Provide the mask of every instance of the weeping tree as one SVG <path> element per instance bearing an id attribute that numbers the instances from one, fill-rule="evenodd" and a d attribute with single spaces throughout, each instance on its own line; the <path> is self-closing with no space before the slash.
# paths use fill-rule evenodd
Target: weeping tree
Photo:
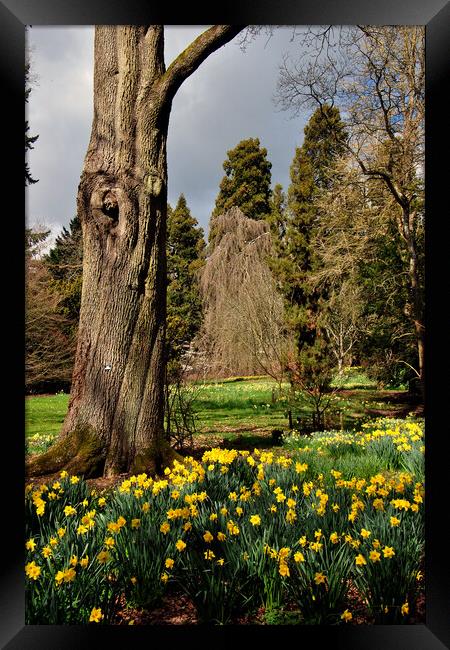
<path id="1" fill-rule="evenodd" d="M 234 207 L 215 218 L 214 248 L 201 272 L 200 284 L 204 308 L 204 319 L 201 338 L 197 345 L 205 351 L 210 372 L 225 374 L 244 374 L 265 373 L 280 381 L 288 344 L 282 295 L 276 290 L 276 284 L 268 264 L 273 245 L 268 222 L 246 217 L 238 207 Z"/>
<path id="2" fill-rule="evenodd" d="M 173 98 L 183 82 L 215 51 L 231 40 L 242 30 L 242 26 L 216 25 L 203 32 L 166 69 L 164 59 L 164 27 L 160 25 L 142 26 L 96 26 L 94 50 L 94 113 L 91 135 L 78 189 L 77 210 L 83 232 L 83 279 L 77 347 L 68 412 L 57 442 L 48 452 L 27 464 L 28 476 L 65 470 L 90 476 L 113 476 L 125 471 L 158 471 L 175 456 L 165 439 L 163 422 L 164 408 L 166 289 L 167 135 Z"/>

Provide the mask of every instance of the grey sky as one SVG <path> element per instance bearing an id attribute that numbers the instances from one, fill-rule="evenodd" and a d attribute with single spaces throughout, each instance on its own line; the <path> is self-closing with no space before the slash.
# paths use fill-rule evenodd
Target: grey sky
<path id="1" fill-rule="evenodd" d="M 283 52 L 298 52 L 298 41 L 290 42 L 291 28 L 275 30 L 269 42 L 263 33 L 242 52 L 236 39 L 211 55 L 181 87 L 174 100 L 170 121 L 168 144 L 169 201 L 174 207 L 180 193 L 184 193 L 192 214 L 206 231 L 223 172 L 222 164 L 228 151 L 244 138 L 258 137 L 268 152 L 268 158 L 272 164 L 272 187 L 280 182 L 286 190 L 289 183 L 289 169 L 296 147 L 301 144 L 306 117 L 291 119 L 288 114 L 277 111 L 272 100 Z M 76 214 L 76 192 L 90 134 L 92 115 L 93 27 L 36 27 L 30 28 L 28 41 L 31 49 L 32 72 L 38 78 L 30 95 L 27 113 L 31 135 L 40 134 L 29 156 L 31 174 L 40 181 L 27 189 L 27 218 L 29 225 L 39 223 L 51 226 L 54 235 Z M 182 26 L 168 27 L 165 36 L 166 66 L 206 27 Z"/>

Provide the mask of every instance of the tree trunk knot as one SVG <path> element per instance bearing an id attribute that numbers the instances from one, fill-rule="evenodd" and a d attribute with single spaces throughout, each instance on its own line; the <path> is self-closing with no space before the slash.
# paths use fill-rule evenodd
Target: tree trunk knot
<path id="1" fill-rule="evenodd" d="M 103 197 L 102 204 L 102 209 L 103 213 L 114 221 L 118 221 L 119 212 L 119 208 L 116 196 L 114 194 L 112 191 L 108 190 Z"/>

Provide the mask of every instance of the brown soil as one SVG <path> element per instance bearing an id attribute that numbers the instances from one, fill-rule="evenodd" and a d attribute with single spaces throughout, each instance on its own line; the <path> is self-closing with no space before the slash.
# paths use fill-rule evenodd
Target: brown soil
<path id="1" fill-rule="evenodd" d="M 385 402 L 388 408 L 366 408 L 363 414 L 357 415 L 368 415 L 376 417 L 383 417 L 404 418 L 411 413 L 418 418 L 424 416 L 424 406 L 415 398 L 404 391 L 377 391 L 376 403 Z M 355 392 L 351 390 L 340 390 L 338 396 L 349 397 Z"/>
<path id="2" fill-rule="evenodd" d="M 120 607 L 112 624 L 121 625 L 198 625 L 199 621 L 193 601 L 186 595 L 173 588 L 163 598 L 161 603 L 157 608 L 151 610 L 127 607 L 123 598 Z M 348 609 L 354 614 L 350 625 L 374 625 L 374 619 L 367 614 L 366 605 L 354 585 L 349 585 Z M 230 625 L 266 625 L 264 607 L 259 607 L 255 612 L 245 614 L 236 613 L 230 621 Z M 422 590 L 417 599 L 414 614 L 410 617 L 409 624 L 425 624 L 425 597 Z M 294 604 L 286 606 L 285 611 L 298 611 L 298 606 Z"/>
<path id="3" fill-rule="evenodd" d="M 193 603 L 185 594 L 175 593 L 163 597 L 161 605 L 157 608 L 151 611 L 147 610 L 127 607 L 123 599 L 121 604 L 122 608 L 118 612 L 114 624 L 121 625 L 194 625 L 198 624 L 198 620 L 195 607 Z"/>

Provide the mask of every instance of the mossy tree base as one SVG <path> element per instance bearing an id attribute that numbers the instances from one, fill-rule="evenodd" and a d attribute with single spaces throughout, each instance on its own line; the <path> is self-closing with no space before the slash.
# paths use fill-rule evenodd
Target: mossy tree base
<path id="1" fill-rule="evenodd" d="M 183 459 L 181 455 L 174 450 L 166 443 L 162 444 L 162 445 L 150 447 L 146 450 L 137 453 L 132 464 L 131 469 L 132 473 L 146 473 L 151 476 L 157 475 L 161 475 L 166 467 L 171 467 L 175 459 L 181 463 Z"/>
<path id="2" fill-rule="evenodd" d="M 26 476 L 30 478 L 51 474 L 64 470 L 71 474 L 82 475 L 86 478 L 94 478 L 102 475 L 106 456 L 104 444 L 91 428 L 86 427 L 77 429 L 60 439 L 46 452 L 32 459 L 26 463 Z"/>
<path id="3" fill-rule="evenodd" d="M 63 470 L 73 475 L 79 475 L 85 478 L 111 477 L 127 470 L 118 464 L 116 471 L 110 470 L 105 473 L 105 462 L 107 455 L 107 450 L 104 443 L 91 428 L 79 428 L 58 441 L 46 452 L 32 459 L 26 463 L 26 478 L 31 478 L 54 474 Z M 127 471 L 132 473 L 146 473 L 151 476 L 163 473 L 164 468 L 172 465 L 174 460 L 182 461 L 182 456 L 172 449 L 166 441 L 159 443 L 137 453 Z"/>

